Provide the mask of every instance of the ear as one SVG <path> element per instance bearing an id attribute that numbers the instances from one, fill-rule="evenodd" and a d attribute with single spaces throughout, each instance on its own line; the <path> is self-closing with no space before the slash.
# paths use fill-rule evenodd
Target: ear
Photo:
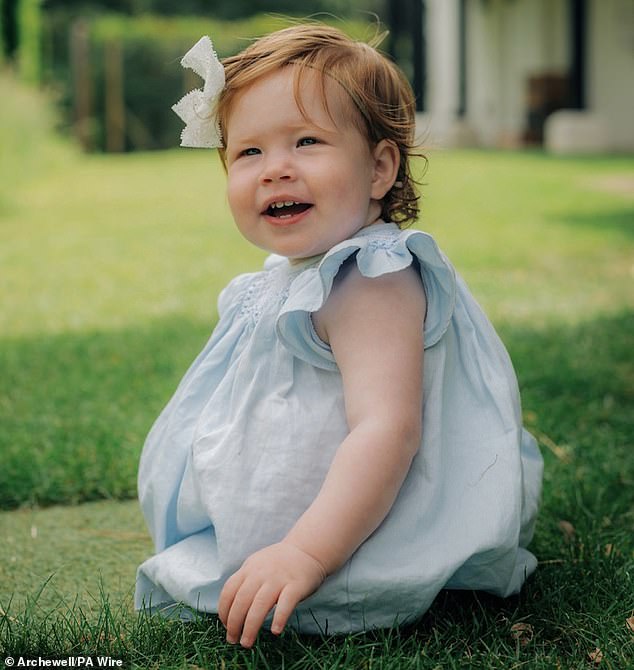
<path id="1" fill-rule="evenodd" d="M 383 139 L 377 144 L 372 153 L 374 164 L 371 194 L 371 197 L 376 200 L 381 200 L 393 186 L 397 177 L 400 161 L 400 152 L 396 144 L 392 140 Z"/>

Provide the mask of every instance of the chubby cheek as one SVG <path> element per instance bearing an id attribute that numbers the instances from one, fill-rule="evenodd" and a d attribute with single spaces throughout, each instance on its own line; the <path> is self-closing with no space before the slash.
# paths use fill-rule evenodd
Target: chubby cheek
<path id="1" fill-rule="evenodd" d="M 337 164 L 334 170 L 330 167 L 323 172 L 328 177 L 321 185 L 321 192 L 326 194 L 330 202 L 335 203 L 337 208 L 355 211 L 363 211 L 369 204 L 371 197 L 370 177 L 365 164 L 360 165 L 352 161 L 348 162 L 344 159 Z M 351 211 L 345 212 L 350 216 Z"/>
<path id="2" fill-rule="evenodd" d="M 240 226 L 241 220 L 251 212 L 255 207 L 253 198 L 240 175 L 235 175 L 229 174 L 227 183 L 226 194 L 229 206 L 236 223 Z"/>
<path id="3" fill-rule="evenodd" d="M 241 179 L 229 178 L 227 184 L 226 195 L 234 222 L 238 230 L 245 239 L 256 246 L 261 246 L 261 240 L 259 239 L 258 216 L 254 195 L 245 182 Z"/>

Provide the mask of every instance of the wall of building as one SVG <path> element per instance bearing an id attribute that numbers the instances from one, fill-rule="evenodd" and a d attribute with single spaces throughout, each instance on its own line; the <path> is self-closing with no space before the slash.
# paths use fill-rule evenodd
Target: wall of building
<path id="1" fill-rule="evenodd" d="M 428 145 L 447 145 L 447 135 L 454 122 L 458 105 L 458 0 L 426 0 L 426 38 L 425 42 L 427 65 L 426 90 L 426 108 L 424 113 L 419 115 L 419 127 L 423 142 Z"/>
<path id="2" fill-rule="evenodd" d="M 565 78 L 569 71 L 571 55 L 569 7 L 568 0 L 467 0 L 467 113 L 463 120 L 457 117 L 459 103 L 459 0 L 427 0 L 427 108 L 419 126 L 428 133 L 428 143 L 449 146 L 456 144 L 477 144 L 485 146 L 520 146 L 526 138 L 526 130 L 540 125 L 535 109 L 535 91 L 544 90 L 543 78 Z M 630 0 L 588 0 L 588 20 L 586 84 L 586 103 L 588 111 L 606 128 L 605 150 L 634 150 L 634 2 Z M 529 93 L 531 77 L 534 85 Z"/>
<path id="3" fill-rule="evenodd" d="M 529 108 L 529 78 L 542 75 L 565 75 L 567 68 L 569 46 L 566 22 L 566 0 L 491 0 L 484 2 L 477 0 L 468 3 L 468 118 L 484 145 L 513 146 L 520 144 L 526 127 Z"/>
<path id="4" fill-rule="evenodd" d="M 634 2 L 630 0 L 589 0 L 589 15 L 590 31 L 588 49 L 588 62 L 587 101 L 589 109 L 596 113 L 605 128 L 607 149 L 616 150 L 634 151 Z"/>

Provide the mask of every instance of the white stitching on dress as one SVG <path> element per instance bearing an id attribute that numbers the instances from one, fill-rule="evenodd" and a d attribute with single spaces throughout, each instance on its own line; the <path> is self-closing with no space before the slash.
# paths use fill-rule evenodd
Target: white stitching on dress
<path id="1" fill-rule="evenodd" d="M 398 243 L 399 239 L 393 235 L 387 236 L 379 235 L 377 234 L 376 236 L 368 239 L 367 245 L 371 251 L 382 250 L 391 250 Z"/>
<path id="2" fill-rule="evenodd" d="M 241 316 L 247 318 L 253 326 L 257 324 L 266 308 L 273 305 L 277 308 L 281 307 L 288 297 L 290 281 L 286 272 L 280 272 L 277 267 L 269 271 L 258 274 L 255 278 L 243 292 L 239 312 Z"/>

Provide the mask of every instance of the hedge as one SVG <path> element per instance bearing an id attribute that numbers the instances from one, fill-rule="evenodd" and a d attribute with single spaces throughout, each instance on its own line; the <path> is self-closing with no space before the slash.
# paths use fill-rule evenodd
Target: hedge
<path id="1" fill-rule="evenodd" d="M 202 17 L 163 17 L 148 15 L 133 18 L 120 15 L 98 15 L 73 18 L 70 14 L 57 12 L 49 16 L 45 38 L 46 74 L 48 82 L 61 84 L 61 101 L 70 124 L 74 127 L 86 149 L 123 151 L 177 147 L 182 123 L 169 108 L 187 91 L 201 83 L 197 76 L 179 66 L 181 57 L 203 34 L 210 35 L 220 58 L 240 51 L 251 39 L 288 25 L 297 19 L 260 15 L 244 20 L 230 22 Z M 357 39 L 367 37 L 374 30 L 367 23 L 332 21 Z"/>

